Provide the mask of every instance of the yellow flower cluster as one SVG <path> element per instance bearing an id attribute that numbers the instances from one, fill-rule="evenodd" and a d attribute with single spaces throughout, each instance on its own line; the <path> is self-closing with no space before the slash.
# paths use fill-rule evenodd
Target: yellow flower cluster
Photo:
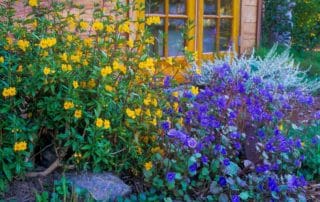
<path id="1" fill-rule="evenodd" d="M 72 71 L 72 66 L 69 64 L 62 64 L 61 67 L 62 71 Z"/>
<path id="2" fill-rule="evenodd" d="M 30 45 L 29 41 L 25 40 L 18 40 L 17 44 L 19 48 L 23 51 L 27 51 L 26 50 Z"/>
<path id="3" fill-rule="evenodd" d="M 4 57 L 1 56 L 0 59 L 0 63 L 4 63 Z"/>
<path id="4" fill-rule="evenodd" d="M 60 59 L 65 62 L 69 61 L 68 60 L 68 55 L 65 53 L 64 53 L 60 55 Z"/>
<path id="5" fill-rule="evenodd" d="M 82 117 L 82 111 L 80 110 L 75 110 L 74 115 L 74 117 L 78 119 Z"/>
<path id="6" fill-rule="evenodd" d="M 130 23 L 131 22 L 127 21 L 125 22 L 121 24 L 120 24 L 118 29 L 120 33 L 130 33 Z"/>
<path id="7" fill-rule="evenodd" d="M 117 62 L 119 61 L 114 61 L 113 64 L 113 69 L 115 70 L 119 70 L 125 74 L 126 74 L 126 70 L 127 71 L 125 66 L 124 65 L 124 64 Z"/>
<path id="8" fill-rule="evenodd" d="M 102 68 L 100 72 L 103 77 L 104 77 L 112 73 L 112 68 L 109 66 L 105 66 L 107 67 Z"/>
<path id="9" fill-rule="evenodd" d="M 109 33 L 114 33 L 115 31 L 115 26 L 113 25 L 107 25 L 106 28 L 106 32 Z"/>
<path id="10" fill-rule="evenodd" d="M 97 20 L 93 23 L 92 28 L 94 29 L 92 30 L 99 31 L 103 30 L 103 23 Z"/>
<path id="11" fill-rule="evenodd" d="M 80 24 L 80 28 L 84 30 L 86 30 L 89 26 L 88 22 L 84 21 L 81 21 Z"/>
<path id="12" fill-rule="evenodd" d="M 29 2 L 29 6 L 33 7 L 37 7 L 38 5 L 38 0 L 29 0 L 28 4 Z"/>
<path id="13" fill-rule="evenodd" d="M 147 171 L 150 171 L 148 170 L 152 169 L 153 165 L 151 161 L 150 161 L 146 163 L 145 162 L 144 166 Z"/>
<path id="14" fill-rule="evenodd" d="M 8 88 L 4 88 L 2 92 L 2 94 L 5 98 L 8 97 L 12 97 L 16 95 L 16 88 L 14 87 L 10 87 Z"/>
<path id="15" fill-rule="evenodd" d="M 56 42 L 56 38 L 52 37 L 48 37 L 50 38 L 45 38 L 40 40 L 39 46 L 44 49 L 47 48 L 51 47 L 55 45 L 57 41 Z"/>
<path id="16" fill-rule="evenodd" d="M 190 90 L 193 95 L 198 95 L 199 91 L 199 88 L 194 86 L 192 86 Z"/>
<path id="17" fill-rule="evenodd" d="M 64 109 L 66 110 L 74 108 L 74 103 L 71 101 L 65 101 L 64 104 Z"/>
<path id="18" fill-rule="evenodd" d="M 17 142 L 14 144 L 14 148 L 13 148 L 15 152 L 20 151 L 25 151 L 27 148 L 27 143 L 24 141 L 19 141 L 21 142 Z"/>
<path id="19" fill-rule="evenodd" d="M 134 46 L 134 41 L 131 39 L 130 38 L 127 42 L 127 46 L 130 48 L 133 48 Z"/>
<path id="20" fill-rule="evenodd" d="M 156 24 L 160 24 L 161 22 L 160 17 L 156 16 L 151 16 L 153 17 L 148 17 L 146 21 L 146 24 L 149 25 Z"/>
<path id="21" fill-rule="evenodd" d="M 49 67 L 45 67 L 43 71 L 44 75 L 47 75 L 51 73 L 51 69 Z"/>
<path id="22" fill-rule="evenodd" d="M 73 83 L 72 84 L 75 89 L 79 87 L 79 82 L 77 81 L 73 81 Z"/>
<path id="23" fill-rule="evenodd" d="M 154 69 L 154 59 L 152 58 L 147 58 L 147 60 L 139 63 L 139 68 L 144 69 Z"/>
<path id="24" fill-rule="evenodd" d="M 113 91 L 113 87 L 109 85 L 105 85 L 105 90 L 109 92 L 112 92 Z"/>
<path id="25" fill-rule="evenodd" d="M 144 103 L 147 107 L 148 106 L 151 104 L 155 107 L 159 106 L 158 105 L 158 103 L 157 99 L 153 98 L 155 99 L 152 99 L 151 94 L 148 94 L 146 98 L 144 99 Z"/>
<path id="26" fill-rule="evenodd" d="M 101 118 L 97 118 L 95 123 L 98 128 L 100 128 L 104 127 L 105 129 L 109 129 L 110 127 L 110 121 L 106 119 L 104 120 Z"/>
<path id="27" fill-rule="evenodd" d="M 126 111 L 127 116 L 131 118 L 131 119 L 135 119 L 136 118 L 136 114 L 134 110 L 132 110 L 129 108 L 127 108 Z"/>

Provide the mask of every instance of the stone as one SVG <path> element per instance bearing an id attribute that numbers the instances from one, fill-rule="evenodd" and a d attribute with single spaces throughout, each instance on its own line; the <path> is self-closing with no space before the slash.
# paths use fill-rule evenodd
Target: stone
<path id="1" fill-rule="evenodd" d="M 122 196 L 126 196 L 130 194 L 132 190 L 130 186 L 126 185 L 120 178 L 111 173 L 92 173 L 86 172 L 88 173 L 74 174 L 67 174 L 67 179 L 69 179 L 73 185 L 73 186 L 81 188 L 87 190 L 95 200 L 102 201 L 112 201 L 116 199 L 117 197 Z"/>

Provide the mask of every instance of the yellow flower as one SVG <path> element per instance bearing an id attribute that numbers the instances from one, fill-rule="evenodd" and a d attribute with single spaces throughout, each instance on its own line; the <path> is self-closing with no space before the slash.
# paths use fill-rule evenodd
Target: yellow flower
<path id="1" fill-rule="evenodd" d="M 82 111 L 80 110 L 75 110 L 74 115 L 74 117 L 78 119 L 82 117 Z"/>
<path id="2" fill-rule="evenodd" d="M 125 33 L 130 33 L 130 23 L 131 22 L 127 21 L 125 22 L 121 24 L 120 24 L 118 29 L 121 34 L 122 32 Z"/>
<path id="3" fill-rule="evenodd" d="M 88 85 L 88 87 L 92 89 L 93 88 L 96 86 L 96 81 L 94 79 L 90 79 L 87 85 Z"/>
<path id="4" fill-rule="evenodd" d="M 39 46 L 44 49 L 47 48 L 54 46 L 56 43 L 56 38 L 50 37 L 52 38 L 44 38 L 40 40 Z"/>
<path id="5" fill-rule="evenodd" d="M 107 25 L 106 28 L 106 32 L 111 33 L 115 32 L 115 26 L 113 25 Z"/>
<path id="6" fill-rule="evenodd" d="M 1 56 L 0 59 L 0 63 L 4 63 L 4 57 Z"/>
<path id="7" fill-rule="evenodd" d="M 126 72 L 126 68 L 123 64 L 118 62 L 119 61 L 114 61 L 113 64 L 113 69 L 115 70 L 119 70 L 125 74 Z"/>
<path id="8" fill-rule="evenodd" d="M 38 5 L 38 0 L 29 0 L 29 6 L 33 7 L 37 7 Z"/>
<path id="9" fill-rule="evenodd" d="M 180 92 L 176 91 L 172 93 L 172 96 L 178 98 L 179 94 L 179 93 Z"/>
<path id="10" fill-rule="evenodd" d="M 155 115 L 159 118 L 161 118 L 163 114 L 161 109 L 158 109 L 155 114 L 157 114 Z"/>
<path id="11" fill-rule="evenodd" d="M 80 28 L 84 30 L 86 30 L 87 29 L 89 25 L 88 22 L 84 21 L 81 21 L 80 24 Z"/>
<path id="12" fill-rule="evenodd" d="M 16 88 L 14 87 L 10 87 L 8 88 L 4 88 L 2 92 L 3 97 L 6 97 L 4 98 L 8 97 L 12 97 L 16 95 Z"/>
<path id="13" fill-rule="evenodd" d="M 75 89 L 76 89 L 80 86 L 79 85 L 78 81 L 73 81 L 73 83 L 72 84 Z"/>
<path id="14" fill-rule="evenodd" d="M 23 70 L 23 66 L 21 65 L 19 65 L 17 69 L 17 72 L 22 72 Z"/>
<path id="15" fill-rule="evenodd" d="M 72 66 L 69 64 L 62 64 L 61 67 L 62 71 L 72 71 Z"/>
<path id="16" fill-rule="evenodd" d="M 181 118 L 178 120 L 178 124 L 181 126 L 185 125 L 184 124 L 184 120 L 185 119 Z"/>
<path id="17" fill-rule="evenodd" d="M 177 112 L 178 112 L 179 106 L 178 102 L 174 102 L 173 105 L 173 109 Z"/>
<path id="18" fill-rule="evenodd" d="M 196 74 L 201 75 L 201 69 L 199 68 L 196 69 Z"/>
<path id="19" fill-rule="evenodd" d="M 139 116 L 141 113 L 141 109 L 140 108 L 136 108 L 134 111 L 137 116 Z"/>
<path id="20" fill-rule="evenodd" d="M 97 127 L 101 128 L 102 127 L 104 123 L 103 119 L 99 118 L 97 118 L 95 123 Z"/>
<path id="21" fill-rule="evenodd" d="M 145 40 L 146 44 L 150 44 L 154 45 L 155 41 L 155 38 L 154 37 L 150 37 Z"/>
<path id="22" fill-rule="evenodd" d="M 34 20 L 31 25 L 33 25 L 31 26 L 35 29 L 38 25 L 38 21 L 36 20 Z"/>
<path id="23" fill-rule="evenodd" d="M 151 115 L 150 109 L 147 109 L 145 113 L 146 115 L 150 117 Z"/>
<path id="24" fill-rule="evenodd" d="M 107 67 L 102 68 L 100 72 L 103 77 L 104 77 L 112 73 L 112 68 L 109 66 L 105 66 Z"/>
<path id="25" fill-rule="evenodd" d="M 130 38 L 127 42 L 127 44 L 129 48 L 133 48 L 134 46 L 134 41 L 131 39 Z"/>
<path id="26" fill-rule="evenodd" d="M 157 121 L 155 117 L 151 122 L 152 125 L 156 126 L 157 125 Z"/>
<path id="27" fill-rule="evenodd" d="M 64 54 L 60 55 L 61 60 L 65 62 L 66 62 L 68 61 L 68 57 L 66 53 L 62 53 Z"/>
<path id="28" fill-rule="evenodd" d="M 110 127 L 110 121 L 108 120 L 104 120 L 104 127 L 105 129 L 109 129 Z"/>
<path id="29" fill-rule="evenodd" d="M 133 119 L 137 118 L 136 117 L 135 111 L 132 110 L 128 108 L 127 107 L 126 112 L 127 116 Z"/>
<path id="30" fill-rule="evenodd" d="M 109 92 L 113 91 L 113 87 L 109 85 L 105 85 L 105 90 Z"/>
<path id="31" fill-rule="evenodd" d="M 26 50 L 29 46 L 30 45 L 29 41 L 25 40 L 18 40 L 17 44 L 19 48 L 23 51 L 27 51 Z"/>
<path id="32" fill-rule="evenodd" d="M 283 131 L 284 129 L 284 127 L 282 123 L 278 126 L 278 127 L 280 131 Z"/>
<path id="33" fill-rule="evenodd" d="M 84 41 L 84 45 L 88 47 L 91 47 L 93 43 L 93 39 L 91 38 L 85 38 Z"/>
<path id="34" fill-rule="evenodd" d="M 72 55 L 70 56 L 70 60 L 75 63 L 79 63 L 81 59 L 81 55 L 77 54 Z"/>
<path id="35" fill-rule="evenodd" d="M 156 107 L 158 106 L 158 101 L 155 99 L 153 99 L 152 102 L 153 106 Z"/>
<path id="36" fill-rule="evenodd" d="M 147 171 L 149 171 L 153 166 L 152 162 L 150 161 L 146 163 L 145 162 L 144 166 Z"/>
<path id="37" fill-rule="evenodd" d="M 194 95 L 198 95 L 199 91 L 198 87 L 192 86 L 191 89 L 191 93 Z"/>
<path id="38" fill-rule="evenodd" d="M 93 30 L 97 31 L 101 31 L 103 28 L 103 23 L 99 22 L 101 21 L 96 20 L 93 24 L 92 26 Z"/>
<path id="39" fill-rule="evenodd" d="M 20 151 L 25 151 L 27 148 L 27 143 L 24 141 L 19 141 L 21 142 L 17 142 L 14 144 L 14 148 L 13 148 L 15 152 Z"/>
<path id="40" fill-rule="evenodd" d="M 74 105 L 72 101 L 65 101 L 64 104 L 64 109 L 66 110 L 74 108 Z"/>
<path id="41" fill-rule="evenodd" d="M 156 16 L 151 16 L 153 17 L 148 17 L 146 21 L 146 24 L 149 25 L 156 24 L 160 24 L 161 22 L 160 17 Z"/>
<path id="42" fill-rule="evenodd" d="M 67 35 L 67 41 L 72 42 L 73 40 L 73 36 L 71 35 Z"/>
<path id="43" fill-rule="evenodd" d="M 47 75 L 51 73 L 51 69 L 47 67 L 45 67 L 43 71 L 44 74 Z"/>
<path id="44" fill-rule="evenodd" d="M 173 59 L 174 58 L 170 57 L 166 59 L 166 61 L 169 65 L 173 65 Z"/>

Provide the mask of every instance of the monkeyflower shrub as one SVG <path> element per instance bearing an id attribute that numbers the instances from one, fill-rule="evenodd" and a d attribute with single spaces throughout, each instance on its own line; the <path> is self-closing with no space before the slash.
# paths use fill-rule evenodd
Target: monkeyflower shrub
<path id="1" fill-rule="evenodd" d="M 191 85 L 168 88 L 167 95 L 168 102 L 164 110 L 167 120 L 161 123 L 163 133 L 162 146 L 165 153 L 153 155 L 153 168 L 144 172 L 147 181 L 154 187 L 173 198 L 178 198 L 188 201 L 196 200 L 217 201 L 242 201 L 251 200 L 276 201 L 287 201 L 306 200 L 304 188 L 306 181 L 304 177 L 296 172 L 304 158 L 301 152 L 303 145 L 299 137 L 290 137 L 284 132 L 284 128 L 294 123 L 291 115 L 297 108 L 302 112 L 313 104 L 313 97 L 306 91 L 300 88 L 287 88 L 276 82 L 269 82 L 268 78 L 264 78 L 255 73 L 256 69 L 251 69 L 246 66 L 237 69 L 227 58 L 225 63 L 204 63 L 201 68 L 195 66 L 190 77 Z M 206 81 L 199 85 L 198 81 Z M 212 79 L 206 80 L 209 75 Z M 208 71 L 210 75 L 203 72 Z"/>
<path id="2" fill-rule="evenodd" d="M 54 152 L 56 160 L 49 162 L 47 166 L 74 165 L 83 169 L 91 169 L 95 171 L 110 170 L 118 172 L 125 171 L 137 174 L 148 164 L 151 154 L 150 150 L 156 148 L 158 136 L 157 125 L 162 117 L 162 93 L 160 89 L 161 69 L 158 65 L 158 58 L 149 56 L 149 47 L 153 45 L 155 40 L 149 31 L 148 26 L 159 23 L 159 18 L 154 17 L 145 19 L 140 17 L 141 5 L 134 3 L 126 4 L 121 1 L 106 1 L 102 4 L 95 4 L 91 19 L 83 16 L 85 12 L 81 6 L 68 1 L 45 1 L 31 0 L 25 2 L 26 16 L 20 17 L 16 15 L 15 5 L 21 3 L 13 0 L 0 2 L 0 93 L 0 119 L 0 190 L 3 190 L 6 181 L 30 171 L 37 160 L 41 162 L 43 152 L 49 149 Z M 137 18 L 129 19 L 126 14 L 130 11 L 138 13 Z"/>

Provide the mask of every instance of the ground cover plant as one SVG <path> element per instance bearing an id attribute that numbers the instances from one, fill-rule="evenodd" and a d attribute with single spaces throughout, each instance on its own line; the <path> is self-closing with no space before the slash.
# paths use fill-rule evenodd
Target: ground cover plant
<path id="1" fill-rule="evenodd" d="M 302 143 L 299 135 L 294 137 L 286 135 L 284 131 L 284 125 L 296 123 L 291 115 L 297 107 L 300 113 L 306 112 L 313 104 L 311 93 L 319 88 L 319 83 L 305 82 L 301 77 L 302 72 L 295 68 L 283 66 L 293 64 L 278 57 L 265 61 L 254 58 L 231 58 L 227 57 L 212 63 L 205 63 L 200 68 L 195 65 L 190 76 L 191 86 L 168 89 L 168 96 L 169 103 L 164 111 L 169 120 L 162 123 L 164 138 L 163 150 L 166 152 L 164 156 L 156 155 L 153 161 L 154 169 L 145 172 L 146 179 L 155 187 L 170 195 L 187 201 L 196 200 L 220 201 L 261 200 L 278 200 L 283 201 L 306 200 L 304 187 L 307 183 L 304 176 L 297 171 L 305 157 L 301 153 Z M 312 119 L 320 119 L 313 110 Z M 270 66 L 272 60 L 275 64 Z M 281 65 L 277 64 L 281 61 Z"/>

